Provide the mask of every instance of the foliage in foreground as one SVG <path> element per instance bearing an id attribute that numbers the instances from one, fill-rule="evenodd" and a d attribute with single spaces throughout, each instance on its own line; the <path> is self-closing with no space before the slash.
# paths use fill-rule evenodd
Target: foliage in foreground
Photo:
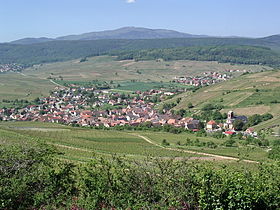
<path id="1" fill-rule="evenodd" d="M 275 209 L 280 207 L 280 198 L 279 194 L 280 180 L 279 174 L 280 170 L 280 163 L 270 164 L 260 164 L 259 169 L 255 171 L 250 171 L 243 169 L 235 170 L 227 166 L 219 168 L 209 163 L 206 164 L 171 160 L 160 160 L 148 159 L 142 162 L 133 162 L 114 157 L 110 159 L 96 158 L 90 163 L 75 165 L 57 160 L 55 151 L 50 148 L 40 144 L 39 146 L 24 146 L 2 147 L 0 151 L 0 208 L 5 209 L 61 208 L 84 209 L 108 209 L 112 208 L 153 209 L 252 209 Z"/>

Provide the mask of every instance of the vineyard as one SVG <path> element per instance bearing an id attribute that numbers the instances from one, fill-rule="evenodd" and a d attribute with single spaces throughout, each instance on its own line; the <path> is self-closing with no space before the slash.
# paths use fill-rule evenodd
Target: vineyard
<path id="1" fill-rule="evenodd" d="M 121 156 L 125 156 L 130 159 L 145 159 L 148 155 L 149 157 L 172 158 L 176 157 L 182 159 L 207 159 L 211 160 L 215 159 L 211 155 L 218 155 L 240 159 L 246 159 L 254 161 L 271 161 L 268 157 L 267 149 L 255 146 L 244 146 L 244 140 L 237 140 L 233 146 L 228 147 L 223 145 L 230 139 L 218 139 L 213 137 L 201 136 L 186 132 L 179 134 L 175 134 L 163 132 L 141 131 L 127 131 L 105 130 L 82 128 L 74 128 L 57 124 L 53 124 L 30 122 L 2 122 L 0 125 L 0 139 L 1 143 L 10 144 L 16 143 L 20 144 L 26 140 L 30 142 L 37 140 L 45 142 L 56 147 L 61 153 L 61 158 L 70 160 L 81 161 L 88 161 L 97 156 L 104 156 L 109 157 L 113 155 Z M 206 153 L 210 155 L 206 156 L 201 153 Z M 167 143 L 163 144 L 164 140 Z"/>

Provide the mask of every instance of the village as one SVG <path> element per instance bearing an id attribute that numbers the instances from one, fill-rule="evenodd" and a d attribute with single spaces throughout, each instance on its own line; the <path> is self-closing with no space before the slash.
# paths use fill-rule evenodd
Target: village
<path id="1" fill-rule="evenodd" d="M 0 73 L 15 72 L 20 72 L 24 69 L 23 66 L 19 65 L 15 63 L 11 63 L 13 64 L 0 64 Z"/>
<path id="2" fill-rule="evenodd" d="M 7 121 L 34 121 L 58 123 L 76 126 L 93 127 L 98 127 L 103 126 L 108 128 L 118 126 L 137 126 L 145 124 L 153 127 L 157 127 L 167 125 L 177 128 L 181 128 L 197 132 L 204 129 L 209 133 L 218 132 L 222 132 L 226 135 L 231 135 L 236 134 L 233 124 L 235 120 L 241 120 L 245 124 L 248 119 L 244 116 L 235 116 L 233 112 L 228 112 L 228 117 L 225 123 L 216 123 L 213 119 L 208 122 L 203 122 L 197 119 L 190 117 L 186 117 L 174 114 L 169 110 L 158 111 L 155 107 L 156 103 L 164 100 L 167 96 L 169 97 L 175 94 L 175 92 L 166 92 L 162 90 L 152 90 L 143 92 L 137 91 L 131 95 L 126 95 L 122 93 L 114 92 L 107 90 L 101 90 L 91 87 L 57 87 L 50 96 L 36 99 L 33 104 L 20 109 L 11 108 L 11 109 L 4 108 L 0 109 L 0 120 Z M 251 128 L 246 130 L 243 134 L 257 137 L 257 134 Z"/>
<path id="3" fill-rule="evenodd" d="M 248 70 L 240 70 L 226 69 L 222 72 L 218 72 L 214 71 L 209 72 L 205 72 L 201 75 L 197 76 L 177 76 L 173 78 L 173 81 L 179 83 L 193 86 L 197 87 L 202 86 L 206 86 L 211 85 L 225 81 L 226 81 L 233 78 L 233 74 L 245 73 L 252 72 Z"/>

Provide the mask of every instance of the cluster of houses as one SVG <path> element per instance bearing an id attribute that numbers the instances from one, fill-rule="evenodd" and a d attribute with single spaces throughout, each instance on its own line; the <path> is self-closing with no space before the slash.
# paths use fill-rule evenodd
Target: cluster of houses
<path id="1" fill-rule="evenodd" d="M 244 69 L 243 70 L 237 69 L 236 69 L 225 69 L 225 72 L 232 73 L 249 73 L 252 71 Z"/>
<path id="2" fill-rule="evenodd" d="M 106 90 L 96 90 L 95 88 L 75 87 L 66 88 L 58 87 L 50 96 L 35 100 L 34 104 L 21 109 L 0 109 L 0 120 L 9 121 L 13 120 L 20 121 L 36 121 L 56 123 L 61 123 L 70 125 L 91 126 L 100 126 L 111 127 L 128 125 L 133 126 L 137 126 L 146 123 L 151 126 L 160 126 L 169 125 L 179 128 L 183 128 L 194 131 L 199 131 L 205 122 L 200 122 L 199 120 L 189 117 L 183 117 L 173 114 L 169 111 L 161 113 L 153 107 L 156 105 L 148 99 L 154 96 L 161 98 L 174 93 L 170 92 L 164 92 L 160 90 L 152 90 L 144 92 L 137 91 L 133 96 L 124 95 Z M 225 123 L 216 123 L 213 119 L 206 124 L 205 128 L 207 132 L 211 132 L 224 131 L 224 134 L 231 135 L 236 133 L 233 125 L 235 120 L 241 120 L 246 124 L 248 120 L 246 116 L 235 116 L 231 110 Z M 244 134 L 255 136 L 258 135 L 249 128 Z"/>
<path id="3" fill-rule="evenodd" d="M 0 64 L 0 73 L 15 72 L 20 72 L 24 69 L 23 68 L 22 66 L 15 63 L 11 63 L 13 64 Z"/>
<path id="4" fill-rule="evenodd" d="M 22 109 L 0 109 L 0 119 L 7 121 L 11 120 L 24 121 L 35 121 L 70 124 L 77 124 L 81 126 L 101 126 L 110 127 L 127 125 L 136 126 L 148 122 L 155 126 L 171 125 L 177 127 L 181 127 L 197 131 L 200 125 L 199 121 L 192 118 L 181 118 L 183 117 L 173 115 L 169 112 L 161 114 L 154 108 L 155 104 L 144 99 L 154 96 L 158 96 L 160 98 L 174 93 L 169 92 L 165 92 L 158 90 L 153 90 L 145 92 L 136 91 L 136 95 L 129 97 L 124 97 L 118 93 L 110 92 L 107 90 L 96 90 L 93 88 L 82 88 L 58 88 L 53 92 L 51 96 L 43 98 L 37 100 L 35 105 L 30 105 Z M 109 107 L 103 110 L 102 107 Z"/>
<path id="5" fill-rule="evenodd" d="M 210 120 L 206 125 L 206 131 L 212 133 L 210 132 L 224 131 L 223 133 L 228 136 L 231 135 L 233 135 L 237 133 L 235 130 L 234 126 L 234 122 L 237 120 L 239 120 L 243 122 L 245 125 L 248 121 L 248 118 L 245 116 L 238 116 L 234 115 L 233 111 L 229 111 L 228 114 L 228 116 L 225 123 L 218 123 L 213 120 Z M 257 132 L 255 132 L 253 128 L 249 128 L 245 130 L 247 131 L 241 132 L 244 136 L 249 136 L 256 137 L 258 136 Z"/>
<path id="6" fill-rule="evenodd" d="M 227 73 L 211 72 L 204 72 L 203 75 L 199 76 L 195 76 L 193 77 L 189 76 L 175 77 L 173 80 L 174 82 L 181 83 L 188 85 L 196 86 L 203 86 L 215 84 L 220 82 L 225 81 L 231 78 Z"/>

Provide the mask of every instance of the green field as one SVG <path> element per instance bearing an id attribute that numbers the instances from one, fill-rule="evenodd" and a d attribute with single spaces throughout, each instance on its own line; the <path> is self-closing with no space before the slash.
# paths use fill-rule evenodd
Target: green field
<path id="1" fill-rule="evenodd" d="M 198 137 L 194 134 L 186 133 L 178 134 L 164 133 L 166 132 L 130 131 L 98 130 L 94 129 L 78 128 L 74 128 L 57 124 L 30 122 L 0 122 L 0 140 L 1 144 L 22 144 L 27 141 L 34 141 L 39 140 L 55 146 L 61 152 L 63 152 L 63 158 L 71 160 L 87 161 L 93 158 L 97 155 L 108 156 L 116 155 L 134 159 L 145 159 L 146 157 L 169 158 L 211 160 L 215 159 L 223 161 L 223 159 L 212 157 L 211 154 L 257 161 L 268 161 L 266 148 L 262 148 L 251 146 L 242 146 L 241 141 L 237 146 L 228 148 L 223 146 L 219 146 L 213 150 L 206 147 L 184 146 L 187 139 L 195 140 L 197 139 L 201 142 L 207 142 L 211 141 L 218 145 L 222 144 L 227 139 L 217 139 L 210 137 Z M 166 147 L 161 146 L 163 139 L 166 139 L 170 145 Z M 181 146 L 177 145 L 180 140 Z M 197 155 L 193 151 L 199 152 Z M 207 153 L 205 155 L 200 153 Z M 230 160 L 226 158 L 225 161 Z"/>
<path id="2" fill-rule="evenodd" d="M 209 158 L 213 154 L 259 161 L 268 161 L 266 148 L 248 147 L 242 146 L 242 142 L 237 142 L 236 147 L 228 148 L 221 146 L 223 140 L 207 137 L 198 137 L 193 134 L 184 133 L 176 135 L 168 133 L 142 132 L 127 132 L 74 128 L 54 124 L 30 123 L 13 123 L 1 123 L 2 132 L 3 136 L 10 135 L 15 139 L 40 139 L 56 146 L 64 153 L 64 158 L 76 160 L 87 160 L 98 154 L 106 156 L 116 154 L 141 159 L 148 156 L 167 158 L 174 157 L 186 158 L 193 157 Z M 3 99 L 24 99 L 29 100 L 46 95 L 57 85 L 47 77 L 51 76 L 55 78 L 62 76 L 64 80 L 57 82 L 61 85 L 66 82 L 75 82 L 81 84 L 88 82 L 109 81 L 114 80 L 113 84 L 121 84 L 116 91 L 131 91 L 155 89 L 161 87 L 169 88 L 174 87 L 189 87 L 168 82 L 175 76 L 184 75 L 198 75 L 205 71 L 222 71 L 226 69 L 234 69 L 260 71 L 267 68 L 262 66 L 248 66 L 224 64 L 213 62 L 181 61 L 164 62 L 148 61 L 135 62 L 131 61 L 116 61 L 111 57 L 94 57 L 85 62 L 79 63 L 79 60 L 35 66 L 21 73 L 5 74 L 0 74 L 0 106 L 10 105 L 2 102 Z M 257 126 L 259 129 L 280 123 L 280 110 L 278 100 L 280 103 L 280 71 L 267 71 L 261 73 L 245 75 L 217 85 L 202 88 L 193 93 L 189 91 L 174 97 L 171 101 L 179 97 L 183 99 L 174 109 L 186 108 L 188 103 L 192 102 L 194 106 L 192 112 L 198 112 L 207 103 L 219 104 L 224 106 L 223 113 L 233 109 L 237 114 L 246 115 L 272 113 L 274 118 Z M 188 138 L 192 140 L 198 140 L 202 142 L 213 142 L 219 146 L 214 149 L 205 147 L 187 146 L 182 146 Z M 162 148 L 161 143 L 165 138 L 171 145 L 167 148 Z M 190 153 L 187 151 L 194 151 L 210 154 L 210 156 L 199 154 Z M 151 142 L 146 141 L 143 137 L 148 138 Z M 183 144 L 178 146 L 178 141 Z"/>
<path id="3" fill-rule="evenodd" d="M 80 63 L 79 60 L 37 65 L 25 70 L 21 73 L 0 74 L 0 106 L 8 106 L 1 101 L 4 99 L 12 100 L 19 99 L 31 100 L 37 97 L 47 96 L 52 89 L 56 86 L 55 81 L 52 81 L 48 78 L 58 79 L 63 78 L 63 81 L 57 81 L 57 83 L 61 84 L 74 81 L 83 84 L 90 81 L 96 80 L 109 82 L 109 81 L 113 80 L 115 84 L 121 84 L 121 86 L 118 90 L 132 91 L 139 90 L 146 90 L 152 88 L 156 88 L 163 85 L 168 87 L 170 83 L 169 82 L 176 76 L 191 76 L 200 75 L 204 72 L 209 71 L 215 71 L 220 72 L 225 70 L 225 69 L 258 71 L 271 69 L 268 67 L 257 65 L 239 65 L 221 64 L 216 62 L 186 61 L 173 61 L 167 62 L 163 61 L 159 62 L 153 61 L 143 61 L 135 62 L 130 60 L 124 61 L 115 61 L 114 57 L 107 56 L 91 57 L 85 62 Z M 177 85 L 175 86 L 184 87 L 181 85 Z M 130 81 L 132 80 L 136 81 L 136 83 Z"/>
<path id="4" fill-rule="evenodd" d="M 15 123 L 0 123 L 2 140 L 3 142 L 8 131 L 10 136 L 14 136 L 13 142 L 15 142 L 17 138 L 19 142 L 22 136 L 25 139 L 33 138 L 34 139 L 40 139 L 57 147 L 60 151 L 65 152 L 64 158 L 82 160 L 86 160 L 93 157 L 94 154 L 109 155 L 118 155 L 139 158 L 145 158 L 146 156 L 161 157 L 183 157 L 187 158 L 191 156 L 200 156 L 198 155 L 193 155 L 186 153 L 166 150 L 151 144 L 145 141 L 134 133 L 130 133 L 115 131 L 109 131 L 73 128 L 65 126 L 61 126 L 55 127 L 56 124 L 42 124 L 36 125 L 36 123 L 22 122 Z"/>
<path id="5" fill-rule="evenodd" d="M 18 99 L 19 100 L 23 99 L 27 100 L 31 100 L 37 97 L 41 97 L 44 96 L 49 95 L 49 91 L 55 88 L 55 85 L 48 80 L 36 78 L 15 73 L 10 73 L 8 74 L 0 74 L 0 107 L 7 105 L 3 103 L 2 102 L 3 99 L 12 100 Z"/>
<path id="6" fill-rule="evenodd" d="M 201 74 L 208 71 L 215 71 L 219 72 L 227 69 L 238 70 L 248 70 L 257 71 L 266 70 L 272 68 L 258 65 L 232 65 L 223 63 L 211 62 L 189 61 L 185 60 L 179 61 L 164 61 L 158 62 L 154 60 L 150 61 L 140 61 L 136 62 L 131 60 L 115 61 L 114 57 L 104 56 L 94 57 L 90 58 L 85 62 L 80 63 L 79 60 L 38 65 L 28 69 L 23 72 L 27 75 L 44 79 L 50 76 L 51 73 L 53 77 L 62 76 L 64 80 L 85 81 L 97 80 L 108 81 L 112 80 L 119 81 L 127 81 L 131 80 L 146 81 L 155 81 L 159 82 L 161 81 L 168 82 L 176 76 L 192 76 Z"/>

